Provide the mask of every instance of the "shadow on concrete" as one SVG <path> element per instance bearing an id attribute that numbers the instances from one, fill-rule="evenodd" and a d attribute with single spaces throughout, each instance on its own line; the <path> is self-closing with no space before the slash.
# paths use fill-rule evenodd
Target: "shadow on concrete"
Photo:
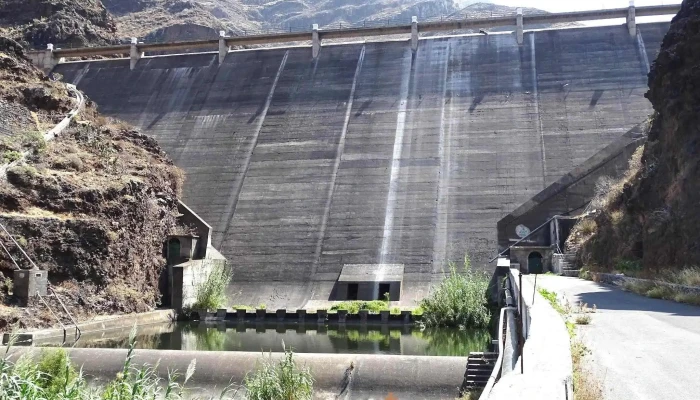
<path id="1" fill-rule="evenodd" d="M 616 287 L 598 283 L 593 283 L 599 287 L 603 291 L 597 292 L 590 292 L 580 293 L 575 296 L 578 300 L 587 304 L 590 308 L 595 304 L 598 309 L 613 310 L 633 310 L 662 313 L 666 314 L 684 316 L 693 316 L 700 317 L 700 307 L 696 306 L 673 302 L 668 300 L 654 299 L 633 293 L 624 291 Z"/>

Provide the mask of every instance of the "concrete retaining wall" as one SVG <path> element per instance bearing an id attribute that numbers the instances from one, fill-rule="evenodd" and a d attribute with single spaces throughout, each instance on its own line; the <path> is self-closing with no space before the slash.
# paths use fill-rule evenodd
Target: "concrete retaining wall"
<path id="1" fill-rule="evenodd" d="M 606 273 L 590 272 L 594 281 L 613 285 L 622 287 L 626 283 L 634 283 L 649 284 L 661 286 L 666 286 L 679 291 L 700 295 L 700 287 L 682 285 L 659 281 L 644 279 L 629 277 L 623 275 Z"/>
<path id="2" fill-rule="evenodd" d="M 295 354 L 296 363 L 309 367 L 315 379 L 316 398 L 341 398 L 352 399 L 385 398 L 390 393 L 401 399 L 453 399 L 457 397 L 458 388 L 462 381 L 467 358 L 452 357 L 330 354 Z M 255 369 L 264 356 L 277 360 L 282 356 L 278 353 L 268 354 L 241 352 L 209 352 L 146 350 L 136 350 L 134 365 L 159 363 L 158 374 L 166 379 L 169 369 L 184 372 L 192 360 L 196 360 L 196 370 L 189 387 L 197 387 L 197 394 L 214 393 L 232 382 L 240 385 L 247 373 Z M 103 384 L 114 377 L 122 368 L 126 350 L 108 349 L 69 349 L 70 357 L 75 363 L 83 368 L 83 373 L 93 379 L 96 384 Z M 15 353 L 28 351 L 24 349 L 13 349 Z"/>
<path id="3" fill-rule="evenodd" d="M 522 399 L 534 399 L 562 400 L 573 399 L 573 369 L 570 351 L 570 339 L 563 319 L 539 293 L 534 293 L 534 282 L 531 276 L 523 276 L 523 287 L 517 287 L 519 271 L 510 269 L 510 277 L 515 284 L 515 298 L 523 302 L 522 328 L 526 338 L 523 353 L 515 362 L 514 369 L 500 378 L 487 398 L 501 400 Z M 524 372 L 519 368 L 522 361 Z"/>
<path id="4" fill-rule="evenodd" d="M 158 310 L 150 312 L 122 315 L 111 317 L 104 317 L 78 324 L 82 334 L 102 331 L 127 328 L 131 328 L 135 325 L 144 325 L 170 322 L 175 320 L 176 316 L 173 310 Z M 60 328 L 49 329 L 30 332 L 17 333 L 17 343 L 24 345 L 30 345 L 42 342 L 60 343 L 65 332 Z M 75 338 L 75 326 L 71 325 L 67 327 L 67 340 L 70 344 Z M 11 334 L 5 333 L 3 336 L 3 344 L 6 344 L 10 339 Z"/>

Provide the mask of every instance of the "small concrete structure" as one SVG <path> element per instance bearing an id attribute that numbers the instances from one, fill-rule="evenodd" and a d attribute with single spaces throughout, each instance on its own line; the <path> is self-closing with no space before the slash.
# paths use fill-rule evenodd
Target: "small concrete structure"
<path id="1" fill-rule="evenodd" d="M 402 264 L 345 264 L 336 283 L 335 299 L 342 300 L 385 300 L 385 293 L 389 293 L 389 301 L 399 301 L 401 296 L 401 287 L 403 279 L 404 267 Z"/>
<path id="2" fill-rule="evenodd" d="M 168 265 L 174 265 L 194 259 L 198 259 L 197 252 L 197 247 L 199 240 L 199 236 L 191 235 L 170 235 L 167 242 L 166 257 Z"/>
<path id="3" fill-rule="evenodd" d="M 630 0 L 629 5 L 628 13 L 627 16 L 626 21 L 629 33 L 632 37 L 636 36 L 637 31 L 636 28 L 636 12 L 634 2 L 634 0 Z"/>
<path id="4" fill-rule="evenodd" d="M 59 63 L 64 61 L 64 58 L 58 58 L 54 56 L 54 44 L 48 44 L 46 50 L 27 51 L 25 54 L 29 58 L 33 65 L 39 68 L 46 73 L 48 73 Z"/>
<path id="5" fill-rule="evenodd" d="M 228 45 L 226 43 L 226 32 L 222 30 L 222 31 L 219 32 L 220 36 L 219 37 L 219 50 L 218 59 L 219 65 L 223 64 L 225 58 L 228 53 L 229 49 Z"/>
<path id="6" fill-rule="evenodd" d="M 522 45 L 523 44 L 524 34 L 523 13 L 523 9 L 521 8 L 517 8 L 516 11 L 516 36 L 518 45 Z"/>
<path id="7" fill-rule="evenodd" d="M 319 33 L 319 25 L 317 24 L 313 24 L 312 29 L 312 57 L 315 61 L 316 60 L 320 52 L 321 44 Z"/>
<path id="8" fill-rule="evenodd" d="M 33 268 L 29 270 L 15 270 L 14 273 L 13 289 L 14 295 L 17 299 L 20 306 L 25 307 L 29 304 L 29 299 L 38 295 L 44 296 L 47 295 L 48 283 L 47 271 L 45 271 Z"/>
<path id="9" fill-rule="evenodd" d="M 413 52 L 416 52 L 418 48 L 419 33 L 418 32 L 418 21 L 416 16 L 413 16 L 411 22 L 411 47 Z"/>
<path id="10" fill-rule="evenodd" d="M 515 246 L 510 249 L 510 259 L 511 263 L 519 263 L 521 272 L 528 274 L 544 273 L 552 270 L 551 264 L 553 249 L 548 246 L 533 246 L 526 245 L 522 246 Z M 541 269 L 538 269 L 533 262 L 534 259 L 539 259 Z"/>
<path id="11" fill-rule="evenodd" d="M 143 54 L 138 47 L 138 39 L 136 38 L 131 38 L 130 55 L 130 70 L 134 70 L 139 60 L 142 58 Z"/>

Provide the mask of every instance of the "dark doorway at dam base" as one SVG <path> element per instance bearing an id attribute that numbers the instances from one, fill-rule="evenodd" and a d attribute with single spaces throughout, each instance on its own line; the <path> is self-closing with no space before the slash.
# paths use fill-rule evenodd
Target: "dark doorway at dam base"
<path id="1" fill-rule="evenodd" d="M 309 47 L 297 47 L 230 51 L 219 66 L 217 53 L 143 57 L 131 71 L 129 59 L 67 62 L 53 68 L 66 82 L 73 83 L 99 105 L 101 112 L 130 122 L 158 140 L 171 158 L 187 173 L 183 201 L 213 227 L 212 244 L 234 265 L 234 277 L 227 294 L 232 304 L 266 304 L 270 307 L 313 308 L 334 298 L 343 269 L 350 266 L 384 267 L 402 271 L 391 300 L 411 307 L 446 275 L 450 260 L 459 264 L 467 253 L 477 268 L 493 269 L 488 262 L 499 250 L 496 222 L 643 122 L 653 110 L 645 96 L 650 60 L 654 60 L 669 23 L 638 24 L 633 37 L 625 25 L 527 31 L 520 46 L 513 34 L 472 35 L 421 39 L 415 53 L 407 41 L 367 42 L 324 46 L 315 61 Z M 361 296 L 354 291 L 354 280 L 345 286 L 346 296 Z M 382 276 L 373 276 L 372 282 L 385 283 Z"/>

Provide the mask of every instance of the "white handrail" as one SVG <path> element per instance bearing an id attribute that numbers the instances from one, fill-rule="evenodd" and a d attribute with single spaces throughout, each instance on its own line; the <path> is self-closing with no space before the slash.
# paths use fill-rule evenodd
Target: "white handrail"
<path id="1" fill-rule="evenodd" d="M 73 92 L 78 103 L 77 107 L 68 113 L 66 117 L 53 128 L 44 135 L 44 140 L 49 141 L 66 129 L 73 118 L 84 108 L 85 102 L 83 94 L 77 89 L 75 85 L 69 84 L 65 84 L 69 91 Z M 29 155 L 30 151 L 25 151 L 18 160 L 8 163 L 0 165 L 0 180 L 4 180 L 7 176 L 6 173 L 8 169 L 20 163 Z"/>

